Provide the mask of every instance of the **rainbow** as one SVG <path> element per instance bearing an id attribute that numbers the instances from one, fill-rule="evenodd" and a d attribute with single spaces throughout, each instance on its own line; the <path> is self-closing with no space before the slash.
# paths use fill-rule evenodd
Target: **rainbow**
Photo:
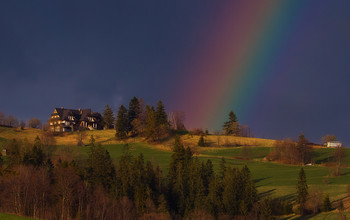
<path id="1" fill-rule="evenodd" d="M 185 111 L 187 115 L 186 124 L 188 128 L 200 128 L 219 129 L 226 118 L 230 110 L 234 110 L 241 122 L 247 123 L 255 117 L 250 114 L 254 104 L 261 101 L 262 90 L 267 87 L 266 84 L 274 83 L 273 76 L 281 70 L 279 58 L 287 48 L 294 31 L 298 28 L 298 22 L 306 4 L 299 1 L 264 0 L 254 1 L 228 1 L 218 11 L 216 20 L 207 22 L 211 25 L 204 25 L 203 36 L 196 51 L 191 53 L 191 57 L 183 71 L 186 76 L 182 80 L 181 91 L 176 91 L 177 106 Z"/>

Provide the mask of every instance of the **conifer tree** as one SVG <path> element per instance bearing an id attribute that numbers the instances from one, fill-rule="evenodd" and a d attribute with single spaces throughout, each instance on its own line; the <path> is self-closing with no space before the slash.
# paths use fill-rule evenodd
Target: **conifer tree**
<path id="1" fill-rule="evenodd" d="M 191 156 L 189 152 L 186 151 L 181 141 L 179 136 L 175 136 L 175 143 L 173 149 L 173 153 L 171 157 L 171 161 L 169 166 L 168 183 L 168 191 L 169 189 L 168 195 L 169 207 L 181 215 L 185 214 L 187 203 L 185 200 L 185 196 L 188 195 L 188 185 L 187 183 L 188 177 L 187 173 L 189 172 L 189 168 L 184 164 L 188 164 Z"/>
<path id="2" fill-rule="evenodd" d="M 139 110 L 139 114 L 136 115 L 136 118 L 131 121 L 132 130 L 131 131 L 132 135 L 136 135 L 143 136 L 145 135 L 146 122 L 147 118 L 146 112 L 143 99 L 139 97 L 138 102 Z"/>
<path id="3" fill-rule="evenodd" d="M 216 218 L 218 217 L 219 213 L 223 211 L 222 197 L 222 193 L 220 190 L 221 183 L 220 185 L 219 180 L 214 174 L 213 176 L 210 180 L 210 182 L 208 188 L 208 192 L 205 203 L 205 210 L 206 210 Z"/>
<path id="4" fill-rule="evenodd" d="M 274 219 L 272 215 L 271 199 L 269 198 L 264 198 L 264 200 L 263 198 L 261 202 L 260 200 L 260 214 L 259 219 L 267 220 L 271 220 Z"/>
<path id="5" fill-rule="evenodd" d="M 329 197 L 328 193 L 327 195 L 326 193 L 323 203 L 323 211 L 326 212 L 331 211 L 332 207 Z"/>
<path id="6" fill-rule="evenodd" d="M 206 194 L 208 194 L 208 192 L 209 184 L 214 175 L 213 165 L 211 160 L 207 160 L 206 164 L 202 163 L 202 171 L 201 175 L 202 175 L 203 184 L 206 190 Z"/>
<path id="7" fill-rule="evenodd" d="M 232 217 L 238 214 L 239 214 L 240 197 L 241 191 L 239 180 L 239 171 L 240 170 L 229 167 L 226 170 L 224 180 L 223 178 L 223 182 L 224 190 L 222 196 L 224 208 L 228 215 Z"/>
<path id="8" fill-rule="evenodd" d="M 115 125 L 116 131 L 116 137 L 120 138 L 118 139 L 123 139 L 127 137 L 128 125 L 128 119 L 127 110 L 122 104 L 119 109 Z"/>
<path id="9" fill-rule="evenodd" d="M 219 165 L 219 177 L 222 179 L 220 180 L 224 179 L 225 174 L 227 166 L 226 168 L 226 161 L 224 157 L 222 157 Z"/>
<path id="10" fill-rule="evenodd" d="M 134 97 L 130 100 L 129 104 L 128 117 L 128 131 L 132 133 L 132 136 L 136 135 L 137 132 L 133 125 L 133 121 L 138 118 L 141 113 L 141 106 L 139 101 L 140 100 L 135 97 Z"/>
<path id="11" fill-rule="evenodd" d="M 164 105 L 163 105 L 162 101 L 159 101 L 157 105 L 156 112 L 155 111 L 156 123 L 156 131 L 157 139 L 160 139 L 164 137 L 169 134 L 168 133 L 170 128 L 170 123 L 169 123 L 167 118 L 167 114 L 165 111 Z"/>
<path id="12" fill-rule="evenodd" d="M 169 124 L 167 117 L 167 114 L 166 114 L 164 105 L 162 101 L 160 101 L 157 103 L 156 114 L 156 122 L 157 126 L 159 126 L 163 125 L 168 126 Z"/>
<path id="13" fill-rule="evenodd" d="M 152 141 L 154 141 L 158 139 L 157 131 L 156 114 L 155 109 L 154 111 L 153 105 L 151 108 L 148 104 L 146 107 L 146 126 L 145 131 L 146 137 Z"/>
<path id="14" fill-rule="evenodd" d="M 43 165 L 44 161 L 44 154 L 41 147 L 42 147 L 42 144 L 40 138 L 37 136 L 34 142 L 34 144 L 31 150 L 31 151 L 25 153 L 23 157 L 23 163 L 32 165 L 36 167 Z"/>
<path id="15" fill-rule="evenodd" d="M 311 160 L 311 154 L 312 148 L 307 145 L 308 141 L 305 137 L 303 133 L 302 132 L 299 136 L 297 144 L 297 148 L 299 156 L 300 164 L 304 165 L 305 164 L 310 162 Z"/>
<path id="16" fill-rule="evenodd" d="M 133 173 L 132 166 L 133 157 L 130 152 L 128 143 L 124 145 L 123 153 L 120 158 L 117 170 L 117 194 L 118 198 L 123 198 L 121 197 L 126 196 L 129 198 L 133 198 L 134 193 L 133 192 L 132 177 Z"/>
<path id="17" fill-rule="evenodd" d="M 234 112 L 232 111 L 230 111 L 229 116 L 229 120 L 223 124 L 223 129 L 226 135 L 233 135 L 238 136 L 239 134 L 239 124 L 236 116 Z"/>
<path id="18" fill-rule="evenodd" d="M 145 173 L 146 175 L 144 164 L 144 159 L 142 154 L 140 154 L 134 161 L 132 165 L 132 180 L 131 185 L 132 185 L 134 189 L 134 194 L 133 192 L 134 197 L 133 199 L 135 202 L 136 207 L 140 213 L 143 213 L 145 209 L 145 203 L 149 195 L 147 195 L 147 189 L 146 180 Z"/>
<path id="19" fill-rule="evenodd" d="M 109 129 L 113 128 L 113 125 L 115 120 L 113 112 L 109 105 L 107 104 L 103 113 L 102 119 L 103 125 L 103 126 L 105 129 Z"/>
<path id="20" fill-rule="evenodd" d="M 252 180 L 249 168 L 245 165 L 242 169 L 240 173 L 241 175 L 240 179 L 241 181 L 242 197 L 242 201 L 244 201 L 245 208 L 249 211 L 252 207 L 254 203 L 258 201 L 258 196 L 257 191 L 254 184 L 254 181 Z"/>
<path id="21" fill-rule="evenodd" d="M 308 192 L 308 186 L 306 180 L 306 176 L 303 168 L 301 168 L 299 174 L 297 188 L 297 201 L 300 206 L 300 212 L 303 216 L 304 213 L 306 200 L 307 200 Z"/>
<path id="22" fill-rule="evenodd" d="M 201 135 L 198 142 L 198 146 L 203 147 L 205 146 L 205 141 L 203 135 Z"/>
<path id="23" fill-rule="evenodd" d="M 89 162 L 88 171 L 88 179 L 90 183 L 94 186 L 99 185 L 103 185 L 104 189 L 112 193 L 114 191 L 116 174 L 115 169 L 108 151 L 104 149 L 100 144 L 96 146 L 91 144 L 88 161 Z"/>

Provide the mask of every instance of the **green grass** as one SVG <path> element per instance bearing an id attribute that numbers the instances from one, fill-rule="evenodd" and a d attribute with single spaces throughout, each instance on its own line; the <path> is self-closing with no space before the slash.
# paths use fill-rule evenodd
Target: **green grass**
<path id="1" fill-rule="evenodd" d="M 131 143 L 129 145 L 131 154 L 135 157 L 142 153 L 144 157 L 145 161 L 149 160 L 158 165 L 165 171 L 168 169 L 168 165 L 170 162 L 172 152 L 168 151 L 163 151 L 155 148 L 148 144 L 144 143 Z M 60 157 L 62 156 L 74 159 L 76 158 L 81 159 L 86 159 L 91 149 L 87 146 L 80 147 L 76 146 L 68 147 L 70 146 L 55 146 L 50 149 L 53 156 Z M 123 152 L 124 148 L 124 144 L 112 144 L 108 145 L 102 145 L 109 153 L 113 161 L 118 162 Z"/>
<path id="2" fill-rule="evenodd" d="M 335 159 L 333 157 L 335 149 L 333 148 L 317 148 L 319 149 L 315 149 L 313 153 L 313 159 L 314 159 L 316 163 L 320 164 L 321 163 L 327 162 L 331 162 Z M 350 165 L 350 148 L 345 148 L 345 152 L 346 156 L 344 160 L 344 164 L 349 165 Z"/>
<path id="3" fill-rule="evenodd" d="M 261 195 L 266 195 L 276 197 L 288 198 L 293 199 L 295 196 L 298 173 L 302 167 L 269 162 L 265 162 L 261 159 L 272 149 L 268 147 L 257 147 L 252 149 L 252 158 L 255 160 L 245 160 L 237 159 L 241 154 L 241 148 L 224 149 L 212 150 L 214 149 L 203 150 L 199 158 L 204 161 L 211 159 L 215 170 L 218 170 L 222 155 L 226 158 L 227 165 L 240 168 L 247 165 L 251 171 L 254 180 L 258 190 Z M 339 199 L 345 197 L 346 193 L 346 187 L 350 182 L 350 168 L 343 168 L 344 175 L 335 178 L 330 177 L 330 168 L 322 166 L 304 166 L 308 183 L 310 188 L 317 186 L 330 195 L 331 200 Z M 157 164 L 162 168 L 164 175 L 167 174 L 172 152 L 159 149 L 157 147 L 144 143 L 134 143 L 129 144 L 131 154 L 136 157 L 142 153 L 146 161 L 149 160 Z M 82 147 L 56 146 L 52 154 L 56 156 L 68 155 L 72 158 L 77 158 L 86 159 L 89 152 L 89 147 Z M 109 152 L 114 162 L 118 162 L 123 152 L 124 144 L 103 145 Z M 323 154 L 327 154 L 331 155 L 333 149 L 322 149 L 321 154 L 317 156 L 321 159 Z M 328 184 L 323 183 L 326 177 L 328 180 Z"/>
<path id="4" fill-rule="evenodd" d="M 0 213 L 0 220 L 4 219 L 5 220 L 29 220 L 34 219 L 34 218 L 19 216 L 12 214 Z"/>
<path id="5" fill-rule="evenodd" d="M 238 157 L 242 157 L 243 155 L 243 148 L 245 147 L 233 147 L 229 148 L 222 148 L 224 149 L 218 148 L 214 149 L 212 148 L 208 149 L 204 148 L 201 148 L 201 154 L 211 156 L 223 157 L 221 156 L 229 157 L 233 157 L 231 158 Z M 273 148 L 269 147 L 252 147 L 248 148 L 251 149 L 251 153 L 250 158 L 253 159 L 261 159 L 265 157 L 271 150 Z"/>
<path id="6" fill-rule="evenodd" d="M 216 171 L 221 157 L 225 157 L 228 165 L 241 168 L 243 165 L 247 164 L 252 174 L 252 176 L 260 193 L 277 197 L 292 198 L 295 196 L 295 187 L 300 166 L 285 165 L 276 163 L 264 162 L 263 159 L 273 148 L 262 145 L 258 147 L 250 147 L 251 151 L 250 160 L 239 160 L 243 156 L 242 147 L 218 147 L 200 148 L 200 159 L 204 161 L 210 158 L 213 162 Z M 343 168 L 343 176 L 332 178 L 330 176 L 330 168 L 316 165 L 317 166 L 306 166 L 305 170 L 309 186 L 319 186 L 325 193 L 329 193 L 331 200 L 337 199 L 343 197 L 346 192 L 346 187 L 350 182 L 350 168 Z M 145 143 L 130 143 L 130 152 L 136 157 L 141 153 L 144 155 L 145 161 L 150 160 L 162 168 L 164 174 L 166 176 L 172 153 L 169 149 Z M 44 150 L 54 158 L 71 159 L 86 159 L 89 152 L 89 147 L 85 146 L 81 147 L 73 146 L 74 135 L 61 137 L 60 146 L 53 146 Z M 33 136 L 39 131 L 27 129 L 29 130 L 19 131 L 12 129 L 0 128 L 0 146 L 13 137 L 19 134 L 23 136 Z M 326 148 L 316 148 L 313 154 L 314 161 L 318 164 L 333 161 L 333 157 L 334 149 Z M 102 142 L 104 147 L 108 150 L 114 162 L 117 163 L 123 151 L 124 144 L 114 143 L 110 142 Z M 113 137 L 113 131 L 91 131 L 96 137 L 102 140 L 107 139 L 112 135 Z M 350 165 L 350 149 L 346 149 L 346 153 L 345 164 Z M 184 141 L 194 141 L 189 137 L 184 135 Z M 328 185 L 323 184 L 326 177 L 328 180 Z M 226 137 L 223 137 L 221 141 L 224 142 Z M 173 142 L 169 142 L 169 147 L 172 143 Z M 211 137 L 215 141 L 215 137 Z"/>
<path id="7" fill-rule="evenodd" d="M 301 167 L 268 162 L 255 161 L 251 160 L 226 159 L 227 164 L 231 166 L 240 168 L 246 164 L 249 168 L 259 192 L 273 197 L 294 198 L 296 190 L 297 178 Z M 329 168 L 318 166 L 306 166 L 304 167 L 309 187 L 317 186 L 321 188 L 324 192 L 329 194 L 332 200 L 342 198 L 346 195 L 346 187 L 350 182 L 350 169 L 348 168 L 342 171 L 347 174 L 341 176 L 332 178 L 328 176 L 328 183 L 327 185 L 323 183 L 325 177 L 329 175 Z M 216 157 L 200 157 L 205 160 L 211 159 L 216 169 L 218 169 L 221 159 Z"/>

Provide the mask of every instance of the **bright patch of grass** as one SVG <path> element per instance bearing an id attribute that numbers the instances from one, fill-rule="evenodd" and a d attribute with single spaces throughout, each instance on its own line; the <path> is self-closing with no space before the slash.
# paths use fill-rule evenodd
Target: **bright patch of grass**
<path id="1" fill-rule="evenodd" d="M 32 142 L 35 140 L 36 136 L 40 136 L 41 132 L 41 130 L 40 129 L 26 128 L 23 130 L 22 130 L 19 128 L 14 128 L 0 127 L 0 137 L 8 140 L 15 139 L 22 139 L 22 140 L 26 139 L 31 142 Z"/>
<path id="2" fill-rule="evenodd" d="M 222 157 L 222 156 L 235 158 L 236 157 L 243 157 L 243 151 L 245 147 L 235 147 L 215 148 L 206 148 L 204 147 L 200 149 L 200 153 L 203 155 L 213 156 Z M 249 155 L 250 159 L 262 159 L 271 151 L 271 147 L 249 147 L 250 151 L 251 154 Z"/>
<path id="3" fill-rule="evenodd" d="M 1 219 L 8 220 L 29 220 L 34 219 L 34 218 L 19 216 L 12 214 L 0 213 L 0 219 L 3 220 Z"/>

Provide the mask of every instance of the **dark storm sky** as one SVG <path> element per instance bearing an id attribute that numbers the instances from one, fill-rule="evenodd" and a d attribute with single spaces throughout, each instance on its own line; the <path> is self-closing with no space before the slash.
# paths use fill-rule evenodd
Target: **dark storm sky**
<path id="1" fill-rule="evenodd" d="M 206 27 L 206 23 L 215 17 L 226 1 L 204 1 L 7 1 L 0 4 L 0 111 L 27 120 L 32 117 L 37 117 L 46 122 L 54 107 L 79 108 L 92 108 L 92 110 L 102 112 L 106 104 L 110 104 L 116 112 L 120 104 L 127 104 L 133 96 L 142 97 L 147 103 L 154 104 L 160 99 L 164 101 L 168 110 L 176 109 L 173 92 L 181 89 L 182 70 L 190 57 L 189 51 L 198 46 L 199 31 Z M 350 83 L 350 24 L 349 1 L 314 1 L 315 5 L 310 4 L 311 16 L 304 15 L 303 29 L 309 30 L 299 34 L 292 51 L 285 56 L 290 58 L 288 65 L 293 65 L 291 71 L 280 74 L 276 77 L 288 82 L 279 89 L 278 95 L 273 88 L 264 90 L 263 98 L 275 104 L 259 106 L 260 117 L 249 120 L 250 126 L 256 135 L 274 138 L 296 137 L 302 130 L 313 142 L 318 142 L 324 134 L 333 133 L 346 144 L 350 144 L 350 118 L 349 113 Z"/>

